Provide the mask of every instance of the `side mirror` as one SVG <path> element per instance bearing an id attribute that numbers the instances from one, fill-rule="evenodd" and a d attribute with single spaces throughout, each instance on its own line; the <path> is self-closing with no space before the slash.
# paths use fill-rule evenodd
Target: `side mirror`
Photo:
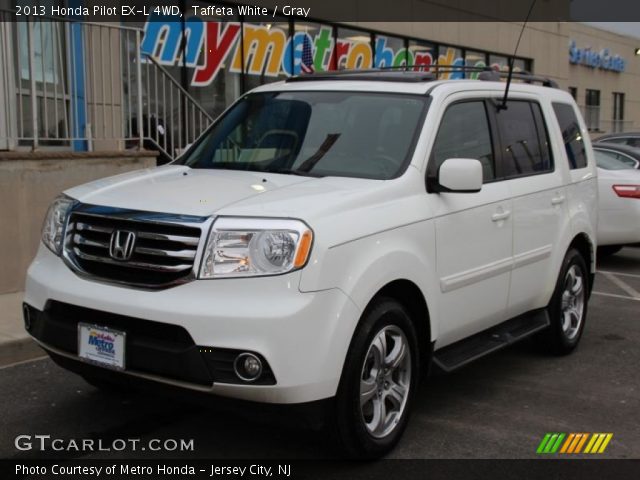
<path id="1" fill-rule="evenodd" d="M 441 165 L 438 171 L 438 191 L 442 192 L 463 193 L 475 193 L 481 191 L 483 180 L 483 170 L 481 162 L 476 159 L 452 158 L 444 161 Z"/>

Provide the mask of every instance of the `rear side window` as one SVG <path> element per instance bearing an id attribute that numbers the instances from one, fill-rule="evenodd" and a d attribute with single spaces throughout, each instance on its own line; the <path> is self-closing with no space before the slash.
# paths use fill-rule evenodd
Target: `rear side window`
<path id="1" fill-rule="evenodd" d="M 548 137 L 539 104 L 531 102 L 510 100 L 507 104 L 507 109 L 498 111 L 496 115 L 501 142 L 504 174 L 505 178 L 510 178 L 538 174 L 553 171 L 553 166 L 550 151 Z"/>
<path id="2" fill-rule="evenodd" d="M 579 169 L 587 166 L 587 162 L 584 143 L 580 130 L 579 124 L 572 106 L 567 104 L 559 103 L 553 103 L 553 108 L 561 130 L 569 163 L 570 169 Z"/>
<path id="3" fill-rule="evenodd" d="M 596 161 L 597 167 L 607 170 L 624 170 L 629 169 L 633 167 L 621 160 L 619 156 L 615 152 L 598 150 L 599 149 L 594 149 L 594 153 Z"/>
<path id="4" fill-rule="evenodd" d="M 445 160 L 452 158 L 464 158 L 477 159 L 482 163 L 483 171 L 483 181 L 486 182 L 495 179 L 494 157 L 488 120 L 484 101 L 472 101 L 453 104 L 446 111 L 441 122 L 433 148 L 429 167 L 431 176 L 435 177 L 440 166 Z"/>
<path id="5" fill-rule="evenodd" d="M 609 143 L 614 143 L 618 144 L 627 145 L 627 139 L 625 138 L 607 138 L 601 141 L 603 141 Z M 602 140 L 597 140 L 600 141 Z"/>

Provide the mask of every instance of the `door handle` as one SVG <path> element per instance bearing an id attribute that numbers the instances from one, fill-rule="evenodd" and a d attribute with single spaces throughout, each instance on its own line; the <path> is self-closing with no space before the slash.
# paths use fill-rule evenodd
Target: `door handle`
<path id="1" fill-rule="evenodd" d="M 562 204 L 565 200 L 565 196 L 563 195 L 558 195 L 560 196 L 554 197 L 552 198 L 551 203 L 553 205 L 557 205 Z"/>
<path id="2" fill-rule="evenodd" d="M 508 211 L 505 211 L 500 213 L 496 213 L 492 215 L 492 221 L 495 222 L 501 221 L 506 219 L 510 217 L 511 212 L 507 210 Z"/>

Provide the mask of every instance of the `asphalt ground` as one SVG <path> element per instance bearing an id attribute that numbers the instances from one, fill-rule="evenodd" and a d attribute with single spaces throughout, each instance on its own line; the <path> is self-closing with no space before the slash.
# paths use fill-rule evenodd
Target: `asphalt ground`
<path id="1" fill-rule="evenodd" d="M 450 375 L 432 376 L 421 383 L 409 426 L 390 458 L 535 458 L 538 445 L 547 432 L 605 432 L 614 434 L 601 458 L 640 458 L 640 249 L 627 248 L 618 254 L 600 261 L 585 332 L 579 347 L 571 356 L 555 357 L 540 353 L 529 343 L 525 342 L 489 356 Z M 266 413 L 259 407 L 233 412 L 213 399 L 209 407 L 154 394 L 105 394 L 45 358 L 0 368 L 0 458 L 17 460 L 43 458 L 154 458 L 170 455 L 165 452 L 138 451 L 108 452 L 42 452 L 38 450 L 18 451 L 14 444 L 16 436 L 43 434 L 65 439 L 102 439 L 107 442 L 115 438 L 168 439 L 194 439 L 194 451 L 171 451 L 171 458 L 250 459 L 319 459 L 332 454 L 321 433 L 288 421 L 287 415 Z M 594 457 L 581 453 L 577 458 Z"/>

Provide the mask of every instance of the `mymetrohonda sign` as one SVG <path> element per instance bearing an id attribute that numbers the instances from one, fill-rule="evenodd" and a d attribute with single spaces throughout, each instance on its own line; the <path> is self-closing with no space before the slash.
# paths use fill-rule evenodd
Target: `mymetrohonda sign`
<path id="1" fill-rule="evenodd" d="M 413 52 L 403 47 L 392 48 L 388 38 L 378 35 L 375 42 L 346 39 L 334 40 L 331 26 L 323 25 L 310 32 L 302 30 L 289 37 L 287 31 L 274 25 L 231 22 L 209 21 L 193 16 L 186 19 L 184 34 L 186 38 L 185 65 L 194 69 L 190 82 L 192 86 L 208 86 L 224 68 L 233 73 L 242 73 L 244 60 L 244 73 L 271 77 L 296 75 L 300 73 L 305 40 L 311 46 L 314 71 L 324 71 L 344 68 L 353 69 L 392 66 L 406 65 L 428 66 L 437 63 L 441 65 L 464 65 L 464 59 L 456 56 L 456 49 L 449 48 L 436 59 L 429 51 Z M 180 46 L 183 34 L 181 22 L 169 17 L 153 16 L 145 23 L 142 51 L 151 55 L 162 65 L 182 65 Z M 450 77 L 463 76 L 462 72 L 451 73 Z M 481 60 L 475 66 L 486 66 Z"/>

